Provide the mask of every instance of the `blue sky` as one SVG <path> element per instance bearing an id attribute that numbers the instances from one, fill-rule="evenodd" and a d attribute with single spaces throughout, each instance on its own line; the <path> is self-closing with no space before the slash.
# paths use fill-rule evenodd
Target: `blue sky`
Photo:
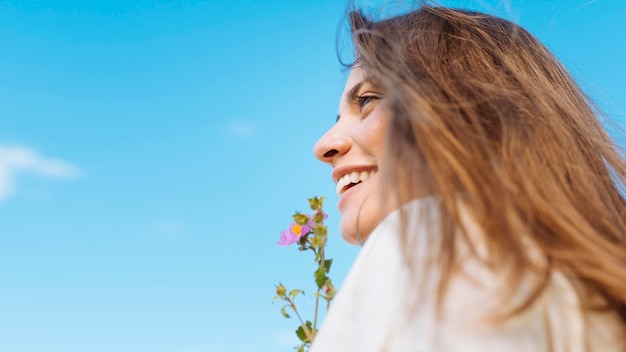
<path id="1" fill-rule="evenodd" d="M 271 301 L 277 282 L 311 291 L 311 259 L 292 249 L 274 245 L 294 210 L 307 210 L 306 197 L 326 194 L 335 282 L 341 282 L 359 250 L 340 241 L 335 197 L 329 168 L 316 161 L 311 152 L 314 142 L 333 122 L 346 74 L 336 60 L 335 37 L 344 13 L 344 1 L 0 1 L 0 305 L 0 352 L 149 352 L 289 351 L 295 342 L 292 332 L 297 322 L 283 319 Z M 614 120 L 626 120 L 626 70 L 622 68 L 626 54 L 626 7 L 617 0 L 510 1 L 444 1 L 440 3 L 501 15 L 525 26 L 557 54 L 585 89 Z M 301 304 L 313 304 L 307 295 Z"/>

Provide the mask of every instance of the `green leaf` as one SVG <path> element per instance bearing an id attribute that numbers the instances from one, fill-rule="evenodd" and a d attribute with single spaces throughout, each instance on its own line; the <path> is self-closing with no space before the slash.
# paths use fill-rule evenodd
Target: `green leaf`
<path id="1" fill-rule="evenodd" d="M 296 289 L 294 289 L 289 292 L 289 296 L 293 299 L 292 300 L 296 298 L 298 294 L 304 294 L 304 291 Z"/>
<path id="2" fill-rule="evenodd" d="M 309 340 L 303 327 L 305 325 L 300 325 L 296 331 L 295 331 L 297 336 L 301 341 L 305 342 L 309 342 Z"/>
<path id="3" fill-rule="evenodd" d="M 313 326 L 311 325 L 313 325 L 311 321 L 307 320 L 306 322 L 306 326 L 310 329 L 308 330 L 311 331 L 313 335 L 313 336 L 317 333 L 317 329 L 315 330 L 313 330 Z"/>
<path id="4" fill-rule="evenodd" d="M 321 265 L 316 272 L 314 274 L 315 280 L 319 290 L 322 288 L 326 282 L 327 278 L 325 268 Z"/>
<path id="5" fill-rule="evenodd" d="M 291 316 L 286 312 L 286 308 L 290 306 L 288 305 L 286 305 L 281 308 L 281 314 L 286 318 L 290 318 Z"/>
<path id="6" fill-rule="evenodd" d="M 324 264 L 326 273 L 329 273 L 330 269 L 332 265 L 333 260 L 331 259 L 325 259 L 325 260 Z"/>

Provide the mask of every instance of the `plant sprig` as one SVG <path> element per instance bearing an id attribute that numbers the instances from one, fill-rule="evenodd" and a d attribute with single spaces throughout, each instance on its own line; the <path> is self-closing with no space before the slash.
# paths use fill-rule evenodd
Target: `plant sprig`
<path id="1" fill-rule="evenodd" d="M 300 325 L 295 332 L 301 343 L 294 348 L 299 352 L 304 352 L 308 350 L 318 331 L 318 315 L 320 299 L 325 300 L 327 310 L 336 292 L 329 275 L 332 264 L 332 259 L 326 258 L 325 249 L 327 242 L 327 228 L 324 224 L 327 214 L 323 212 L 323 205 L 324 197 L 309 198 L 309 204 L 313 213 L 309 215 L 297 212 L 293 215 L 293 221 L 287 230 L 281 232 L 280 240 L 277 245 L 286 246 L 298 244 L 298 250 L 303 252 L 310 251 L 314 254 L 315 262 L 317 266 L 313 274 L 315 283 L 317 288 L 315 294 L 315 305 L 313 322 L 302 319 L 295 302 L 297 296 L 304 295 L 304 291 L 297 289 L 288 291 L 282 283 L 276 284 L 276 295 L 273 302 L 281 301 L 285 303 L 281 308 L 281 314 L 287 318 L 292 318 L 286 310 L 291 310 L 298 318 Z"/>

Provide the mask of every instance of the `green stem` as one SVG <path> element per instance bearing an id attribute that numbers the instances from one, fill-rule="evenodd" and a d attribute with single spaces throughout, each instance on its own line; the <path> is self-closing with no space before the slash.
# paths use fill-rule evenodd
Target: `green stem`
<path id="1" fill-rule="evenodd" d="M 314 320 L 313 325 L 313 337 L 314 337 L 317 330 L 316 325 L 317 327 L 318 310 L 319 306 L 320 288 L 318 288 L 316 297 L 315 302 Z M 324 247 L 320 247 L 320 268 L 324 268 L 325 271 L 325 258 Z"/>
<path id="2" fill-rule="evenodd" d="M 315 305 L 314 319 L 313 326 L 313 337 L 315 336 L 318 313 L 319 297 L 320 288 L 319 290 L 318 288 L 318 295 L 316 296 Z"/>
<path id="3" fill-rule="evenodd" d="M 302 326 L 305 333 L 310 342 L 312 342 L 314 336 L 305 323 L 301 317 L 295 305 L 291 299 L 287 297 L 287 300 L 296 315 L 301 323 L 301 327 Z"/>

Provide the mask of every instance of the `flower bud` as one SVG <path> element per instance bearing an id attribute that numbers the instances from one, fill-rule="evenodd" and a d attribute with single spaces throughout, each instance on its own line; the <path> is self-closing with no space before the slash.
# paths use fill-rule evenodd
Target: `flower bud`
<path id="1" fill-rule="evenodd" d="M 282 284 L 278 284 L 280 285 L 276 286 L 276 292 L 277 296 L 281 296 L 281 297 L 285 295 L 286 293 L 286 289 Z"/>

